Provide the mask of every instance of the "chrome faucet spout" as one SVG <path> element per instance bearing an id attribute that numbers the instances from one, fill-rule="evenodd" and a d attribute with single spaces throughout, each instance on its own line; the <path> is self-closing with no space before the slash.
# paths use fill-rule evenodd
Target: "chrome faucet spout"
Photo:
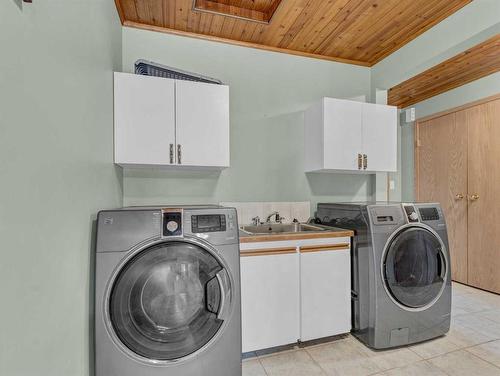
<path id="1" fill-rule="evenodd" d="M 273 216 L 275 217 L 274 222 L 277 223 L 282 223 L 283 217 L 281 217 L 278 211 L 275 211 L 273 212 L 267 216 L 265 223 L 268 224 L 272 223 L 271 219 Z"/>

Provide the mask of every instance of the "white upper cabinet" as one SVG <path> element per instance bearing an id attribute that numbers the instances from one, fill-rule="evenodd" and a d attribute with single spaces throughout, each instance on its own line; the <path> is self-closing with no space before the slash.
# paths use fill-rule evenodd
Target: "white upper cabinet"
<path id="1" fill-rule="evenodd" d="M 122 165 L 165 165 L 170 164 L 170 156 L 169 145 L 175 145 L 175 84 L 174 80 L 160 79 L 153 77 L 120 73 L 115 73 L 114 88 L 114 113 L 115 163 Z"/>
<path id="2" fill-rule="evenodd" d="M 120 73 L 115 73 L 114 89 L 115 137 L 115 163 L 124 166 L 160 166 L 174 168 L 222 168 L 229 167 L 229 86 Z"/>
<path id="3" fill-rule="evenodd" d="M 361 123 L 362 103 L 353 101 L 340 101 L 329 98 L 324 98 L 323 106 L 324 139 L 329 141 L 323 145 L 324 151 L 324 168 L 329 169 L 352 170 L 357 169 L 357 164 L 356 153 L 361 153 L 362 149 L 362 128 Z"/>
<path id="4" fill-rule="evenodd" d="M 371 172 L 386 171 L 393 172 L 397 170 L 397 107 L 391 106 L 368 103 L 363 103 L 363 118 L 362 122 L 363 126 L 363 153 L 367 155 L 366 170 Z"/>
<path id="5" fill-rule="evenodd" d="M 180 155 L 179 164 L 190 166 L 202 166 L 229 167 L 229 86 L 187 81 L 176 81 L 176 116 L 177 132 L 176 137 Z"/>
<path id="6" fill-rule="evenodd" d="M 330 98 L 324 98 L 319 102 L 308 109 L 305 114 L 305 172 L 323 171 L 330 172 L 383 172 L 396 171 L 397 149 L 397 107 Z"/>

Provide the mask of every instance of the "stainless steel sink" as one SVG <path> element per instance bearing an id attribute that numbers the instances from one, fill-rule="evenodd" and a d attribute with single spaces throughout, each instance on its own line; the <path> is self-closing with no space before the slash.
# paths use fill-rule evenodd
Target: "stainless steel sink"
<path id="1" fill-rule="evenodd" d="M 252 235 L 265 234 L 276 234 L 291 233 L 310 232 L 314 232 L 323 231 L 326 229 L 312 225 L 299 223 L 283 224 L 275 223 L 277 224 L 269 224 L 255 225 L 241 226 L 240 229 L 248 234 Z"/>

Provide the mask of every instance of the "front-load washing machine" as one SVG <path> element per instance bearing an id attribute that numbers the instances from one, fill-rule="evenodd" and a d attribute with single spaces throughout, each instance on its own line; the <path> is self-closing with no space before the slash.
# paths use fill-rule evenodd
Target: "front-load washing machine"
<path id="1" fill-rule="evenodd" d="M 423 341 L 444 335 L 450 328 L 451 295 L 450 260 L 446 224 L 440 205 L 435 203 L 386 203 L 336 204 L 318 204 L 316 216 L 316 220 L 324 224 L 354 230 L 352 257 L 352 294 L 353 334 L 370 347 L 380 349 L 400 346 Z"/>
<path id="2" fill-rule="evenodd" d="M 95 351 L 96 376 L 165 376 L 236 376 L 241 375 L 241 327 L 239 250 L 237 218 L 235 209 L 213 206 L 154 208 L 149 207 L 102 211 L 98 214 L 96 256 Z"/>

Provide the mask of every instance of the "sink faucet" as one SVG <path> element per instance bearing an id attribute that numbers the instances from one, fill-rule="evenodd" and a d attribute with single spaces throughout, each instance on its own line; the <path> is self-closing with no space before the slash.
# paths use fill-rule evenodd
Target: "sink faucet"
<path id="1" fill-rule="evenodd" d="M 274 215 L 275 217 L 275 222 L 278 223 L 282 223 L 283 217 L 281 217 L 278 211 L 274 211 L 274 212 L 268 215 L 265 222 L 266 224 L 270 224 L 271 223 L 271 219 Z"/>

